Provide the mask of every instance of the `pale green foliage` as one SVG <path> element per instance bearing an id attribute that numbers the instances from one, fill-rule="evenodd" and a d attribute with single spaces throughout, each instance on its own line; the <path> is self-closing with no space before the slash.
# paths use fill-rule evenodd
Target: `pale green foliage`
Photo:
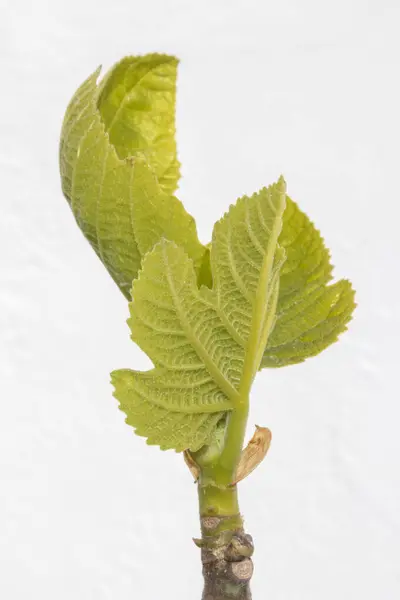
<path id="1" fill-rule="evenodd" d="M 176 80 L 178 60 L 174 57 L 156 54 L 139 57 L 127 57 L 120 61 L 104 78 L 100 85 L 98 107 L 111 143 L 115 148 L 119 157 L 124 158 L 137 155 L 138 151 L 144 154 L 148 163 L 152 165 L 161 187 L 166 191 L 172 193 L 176 190 L 179 177 L 179 162 L 176 155 L 175 124 Z"/>
<path id="2" fill-rule="evenodd" d="M 267 367 L 279 367 L 302 362 L 331 345 L 346 328 L 355 306 L 352 285 L 345 279 L 331 285 L 332 266 L 321 236 L 309 219 L 285 193 L 284 179 L 252 196 L 241 198 L 214 227 L 212 242 L 205 248 L 198 240 L 195 222 L 174 195 L 179 177 L 175 137 L 175 112 L 177 61 L 174 57 L 152 53 L 146 56 L 125 58 L 112 68 L 98 85 L 99 69 L 84 82 L 74 95 L 66 111 L 60 141 L 60 169 L 63 191 L 80 228 L 125 296 L 133 301 L 130 305 L 132 338 L 153 361 L 154 368 L 146 373 L 129 370 L 115 371 L 112 375 L 116 395 L 130 425 L 151 444 L 157 444 L 164 449 L 201 451 L 204 456 L 220 451 L 221 441 L 227 446 L 244 431 L 249 392 L 257 370 Z"/>
<path id="3" fill-rule="evenodd" d="M 242 402 L 247 400 L 253 378 L 258 369 L 264 347 L 273 323 L 279 285 L 279 272 L 286 254 L 277 243 L 285 204 L 285 185 L 282 178 L 278 183 L 250 197 L 241 198 L 214 227 L 211 255 L 213 289 L 198 287 L 192 261 L 183 250 L 170 241 L 162 240 L 145 256 L 139 278 L 133 282 L 130 325 L 133 339 L 153 361 L 154 369 L 147 372 L 124 370 L 113 372 L 112 377 L 120 407 L 127 415 L 127 423 L 131 424 L 139 435 L 147 436 L 149 443 L 180 451 L 188 448 L 194 452 L 208 442 L 218 421 Z"/>
<path id="4" fill-rule="evenodd" d="M 176 157 L 174 114 L 175 102 L 176 58 L 160 55 L 149 55 L 144 57 L 128 57 L 116 65 L 97 87 L 99 69 L 82 84 L 68 106 L 62 128 L 60 147 L 60 168 L 63 190 L 80 228 L 125 296 L 129 298 L 132 281 L 137 275 L 143 255 L 163 236 L 175 241 L 182 246 L 195 263 L 196 272 L 200 272 L 205 249 L 198 241 L 195 222 L 172 193 L 176 187 L 179 175 L 179 164 Z"/>
<path id="5" fill-rule="evenodd" d="M 287 259 L 281 271 L 279 296 L 276 314 L 276 322 L 265 349 L 261 367 L 279 367 L 302 362 L 307 358 L 316 355 L 338 339 L 339 334 L 345 331 L 355 306 L 353 290 L 349 281 L 342 280 L 332 285 L 326 285 L 332 278 L 332 266 L 329 259 L 329 252 L 326 248 L 319 232 L 308 218 L 288 196 L 286 208 L 283 218 L 283 225 L 279 242 L 286 252 Z"/>

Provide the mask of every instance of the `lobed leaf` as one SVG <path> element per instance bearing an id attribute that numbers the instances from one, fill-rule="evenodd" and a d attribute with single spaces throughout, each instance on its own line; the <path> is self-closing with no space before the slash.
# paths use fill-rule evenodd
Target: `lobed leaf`
<path id="1" fill-rule="evenodd" d="M 213 428 L 207 426 L 211 422 L 215 425 L 225 412 L 232 409 L 237 395 L 237 381 L 240 376 L 240 367 L 243 361 L 243 352 L 226 333 L 213 304 L 199 291 L 192 262 L 180 247 L 164 240 L 159 243 L 145 257 L 142 270 L 132 289 L 131 317 L 129 321 L 133 340 L 152 358 L 155 368 L 149 372 L 121 371 L 112 374 L 112 380 L 115 386 L 115 393 L 128 417 L 126 422 L 136 427 L 136 433 L 148 437 L 148 443 L 157 443 L 163 448 L 174 448 L 178 451 L 188 448 L 194 451 L 206 443 Z"/>
<path id="2" fill-rule="evenodd" d="M 314 356 L 336 341 L 350 320 L 355 306 L 353 290 L 349 281 L 342 280 L 332 285 L 326 285 L 332 278 L 332 268 L 328 251 L 319 232 L 308 218 L 288 196 L 279 242 L 286 251 L 287 260 L 281 271 L 279 295 L 277 305 L 275 325 L 266 345 L 260 368 L 269 367 L 279 367 L 302 362 L 307 358 Z"/>
<path id="3" fill-rule="evenodd" d="M 273 320 L 279 282 L 279 271 L 284 261 L 284 252 L 277 244 L 285 202 L 285 183 L 281 181 L 251 197 L 242 197 L 214 227 L 211 257 L 211 267 L 214 285 L 212 290 L 205 286 L 198 287 L 193 262 L 183 250 L 170 241 L 162 240 L 145 256 L 139 277 L 133 284 L 129 323 L 133 339 L 153 362 L 155 368 L 147 372 L 128 370 L 117 371 L 112 374 L 116 397 L 130 424 L 151 443 L 179 451 L 189 449 L 194 452 L 210 441 L 217 423 L 242 400 L 247 398 Z"/>

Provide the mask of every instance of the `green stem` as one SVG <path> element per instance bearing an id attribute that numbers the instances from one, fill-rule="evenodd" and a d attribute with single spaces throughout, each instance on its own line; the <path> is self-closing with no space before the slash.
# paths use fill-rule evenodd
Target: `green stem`
<path id="1" fill-rule="evenodd" d="M 243 447 L 248 415 L 249 406 L 248 400 L 240 404 L 239 403 L 229 416 L 223 449 L 216 465 L 216 482 L 221 485 L 227 485 L 232 482 L 238 465 Z"/>
<path id="2" fill-rule="evenodd" d="M 237 491 L 237 487 L 235 486 L 221 488 L 213 485 L 204 485 L 199 484 L 198 489 L 200 517 L 203 519 L 209 517 L 216 517 L 221 520 L 220 526 L 217 531 L 213 528 L 213 534 L 230 529 L 235 529 L 242 526 L 242 521 L 239 510 Z"/>
<path id="3" fill-rule="evenodd" d="M 202 549 L 202 556 L 204 583 L 203 600 L 251 600 L 250 584 L 253 568 L 251 557 L 253 550 L 252 538 L 244 533 L 243 522 L 240 512 L 236 485 L 231 485 L 239 462 L 243 445 L 248 413 L 248 400 L 238 404 L 229 417 L 226 429 L 222 452 L 218 455 L 218 445 L 209 447 L 209 453 L 204 455 L 199 454 L 195 459 L 200 469 L 198 489 L 202 539 L 196 542 Z"/>

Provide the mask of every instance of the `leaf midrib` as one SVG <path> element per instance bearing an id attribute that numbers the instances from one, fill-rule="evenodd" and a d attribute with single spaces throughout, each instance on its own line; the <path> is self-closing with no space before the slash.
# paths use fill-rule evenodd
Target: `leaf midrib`
<path id="1" fill-rule="evenodd" d="M 275 213 L 275 216 L 268 239 L 267 246 L 264 252 L 253 308 L 250 330 L 242 375 L 239 387 L 240 393 L 240 397 L 245 398 L 248 396 L 254 376 L 260 366 L 256 363 L 261 361 L 262 357 L 259 346 L 262 326 L 265 320 L 265 314 L 268 309 L 268 298 L 270 294 L 270 288 L 272 281 L 268 282 L 268 278 L 271 271 L 282 224 L 282 217 L 285 206 L 285 190 L 281 191 L 279 188 L 278 192 L 279 196 L 274 206 L 271 196 L 268 200 Z M 246 203 L 246 225 L 248 225 L 248 207 Z M 265 291 L 261 293 L 263 287 Z"/>

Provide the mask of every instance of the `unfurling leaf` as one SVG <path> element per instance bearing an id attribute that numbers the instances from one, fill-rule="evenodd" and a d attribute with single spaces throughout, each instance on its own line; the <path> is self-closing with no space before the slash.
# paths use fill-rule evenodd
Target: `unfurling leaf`
<path id="1" fill-rule="evenodd" d="M 235 485 L 246 477 L 262 462 L 266 455 L 270 446 L 271 440 L 271 432 L 268 428 L 256 426 L 256 430 L 253 436 L 242 453 L 239 464 L 237 468 L 234 480 L 231 485 Z"/>
<path id="2" fill-rule="evenodd" d="M 200 274 L 206 249 L 198 241 L 195 222 L 175 196 L 171 195 L 176 188 L 179 176 L 179 164 L 176 157 L 175 128 L 175 91 L 177 61 L 174 57 L 154 54 L 141 57 L 128 57 L 113 67 L 98 86 L 99 69 L 84 82 L 72 99 L 67 109 L 62 128 L 60 146 L 60 170 L 63 192 L 82 231 L 125 296 L 130 299 L 132 281 L 137 275 L 143 255 L 164 236 L 182 246 L 194 262 L 196 273 Z"/>
<path id="3" fill-rule="evenodd" d="M 175 57 L 158 54 L 151 54 L 139 57 L 126 57 L 114 66 L 103 79 L 100 85 L 98 99 L 98 107 L 111 143 L 115 148 L 120 158 L 135 156 L 139 151 L 145 155 L 148 163 L 154 167 L 154 171 L 163 190 L 173 194 L 177 187 L 179 176 L 179 162 L 176 155 L 175 126 L 176 83 L 178 61 Z"/>
<path id="4" fill-rule="evenodd" d="M 268 340 L 260 367 L 279 367 L 302 362 L 307 358 L 316 355 L 338 339 L 339 335 L 346 330 L 355 307 L 354 292 L 349 281 L 341 280 L 332 285 L 326 285 L 332 278 L 332 268 L 328 251 L 319 232 L 308 218 L 288 196 L 279 242 L 286 252 L 287 259 L 281 271 L 279 294 L 274 328 Z"/>
<path id="5" fill-rule="evenodd" d="M 162 240 L 145 256 L 139 278 L 133 282 L 130 325 L 132 338 L 153 361 L 154 368 L 146 372 L 123 370 L 113 372 L 112 379 L 120 406 L 127 416 L 126 422 L 135 428 L 137 434 L 147 437 L 148 444 L 157 444 L 163 449 L 196 451 L 210 440 L 218 422 L 240 403 L 246 401 L 273 323 L 279 288 L 279 273 L 285 258 L 284 250 L 277 244 L 285 203 L 285 183 L 281 178 L 278 183 L 251 196 L 241 198 L 214 227 L 210 261 L 214 288 L 198 287 L 193 262 L 183 250 L 170 241 Z"/>

